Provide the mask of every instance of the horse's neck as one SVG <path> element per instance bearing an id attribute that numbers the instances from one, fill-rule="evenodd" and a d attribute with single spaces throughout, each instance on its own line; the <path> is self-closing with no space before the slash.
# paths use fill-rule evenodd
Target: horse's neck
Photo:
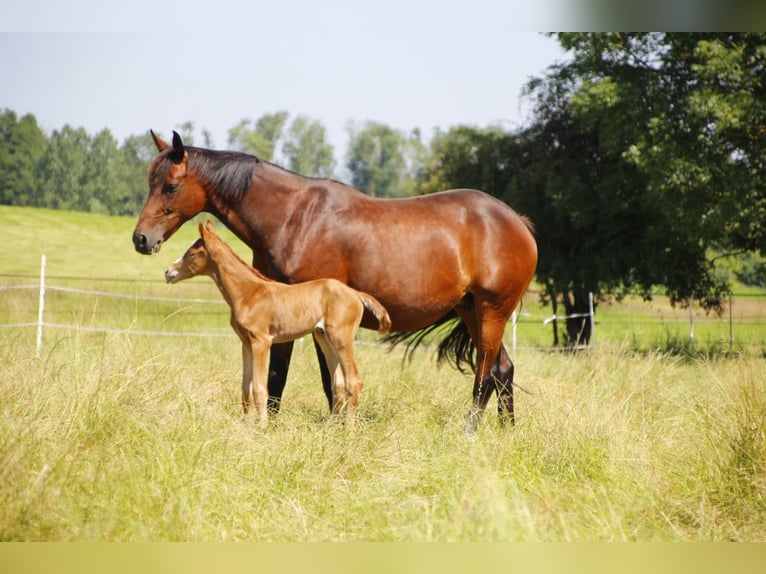
<path id="1" fill-rule="evenodd" d="M 222 245 L 212 251 L 208 250 L 212 263 L 210 275 L 213 279 L 227 303 L 233 308 L 243 297 L 245 292 L 251 292 L 259 286 L 265 284 L 267 280 L 259 276 L 252 268 Z"/>
<path id="2" fill-rule="evenodd" d="M 290 203 L 301 195 L 305 188 L 305 178 L 263 161 L 254 168 L 250 190 L 243 197 L 233 198 L 218 194 L 215 188 L 211 185 L 206 186 L 208 200 L 206 210 L 212 213 L 241 240 L 252 248 L 258 269 L 270 277 L 278 277 L 278 273 L 268 255 L 274 242 L 274 238 L 284 224 Z M 268 213 L 268 217 L 263 216 L 264 211 Z"/>

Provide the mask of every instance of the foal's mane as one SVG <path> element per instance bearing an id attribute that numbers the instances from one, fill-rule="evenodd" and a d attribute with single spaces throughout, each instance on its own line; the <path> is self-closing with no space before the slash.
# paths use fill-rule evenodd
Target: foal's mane
<path id="1" fill-rule="evenodd" d="M 235 260 L 241 267 L 245 268 L 261 280 L 271 282 L 274 280 L 267 277 L 251 265 L 246 262 L 234 251 L 232 247 L 225 242 L 216 234 L 210 234 L 208 231 L 208 237 L 214 238 L 212 247 L 208 241 L 204 241 L 205 247 L 211 255 L 215 252 L 222 253 L 224 257 L 229 257 Z"/>

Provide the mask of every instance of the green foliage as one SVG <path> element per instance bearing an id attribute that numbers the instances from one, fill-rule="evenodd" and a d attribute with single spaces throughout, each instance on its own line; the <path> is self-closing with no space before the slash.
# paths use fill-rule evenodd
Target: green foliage
<path id="1" fill-rule="evenodd" d="M 526 91 L 535 99 L 535 119 L 529 127 L 512 134 L 499 129 L 460 127 L 435 137 L 432 144 L 433 157 L 421 185 L 423 192 L 459 186 L 478 187 L 495 195 L 534 220 L 540 253 L 537 279 L 554 305 L 562 303 L 567 314 L 587 312 L 587 293 L 637 294 L 650 299 L 659 287 L 676 303 L 696 299 L 707 309 L 720 309 L 730 282 L 718 273 L 708 253 L 762 249 L 766 213 L 766 185 L 763 164 L 766 154 L 764 72 L 766 65 L 766 36 L 762 34 L 557 34 L 561 45 L 572 54 L 572 60 L 549 67 L 545 76 L 531 80 Z M 579 319 L 568 322 L 568 340 L 574 343 L 587 327 Z"/>
<path id="2" fill-rule="evenodd" d="M 428 160 L 428 151 L 421 141 L 419 131 L 415 130 L 408 136 L 404 133 L 380 122 L 366 121 L 361 126 L 349 121 L 347 125 L 350 140 L 346 156 L 346 166 L 351 176 L 351 184 L 368 195 L 376 197 L 405 197 L 415 194 L 419 179 L 423 176 L 424 167 Z"/>
<path id="3" fill-rule="evenodd" d="M 228 131 L 228 142 L 233 148 L 256 156 L 267 161 L 274 161 L 278 143 L 282 140 L 284 130 L 289 114 L 285 110 L 270 114 L 264 114 L 254 123 L 249 119 L 244 119 Z"/>
<path id="4" fill-rule="evenodd" d="M 333 147 L 326 140 L 326 128 L 319 122 L 311 119 L 307 116 L 299 115 L 292 122 L 285 135 L 282 150 L 288 168 L 297 173 L 312 177 L 331 177 L 334 171 L 335 161 L 333 155 Z"/>
<path id="5" fill-rule="evenodd" d="M 28 114 L 19 119 L 14 112 L 8 109 L 0 111 L 0 205 L 31 205 L 36 182 L 35 171 L 45 148 L 46 142 L 44 134 L 38 126 L 34 116 Z"/>

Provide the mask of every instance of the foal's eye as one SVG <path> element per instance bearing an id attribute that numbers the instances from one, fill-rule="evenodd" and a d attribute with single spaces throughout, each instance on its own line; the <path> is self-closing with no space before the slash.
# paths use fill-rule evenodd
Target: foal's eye
<path id="1" fill-rule="evenodd" d="M 177 189 L 178 188 L 178 184 L 174 183 L 165 183 L 163 187 L 162 193 L 165 194 L 170 194 L 174 193 Z"/>

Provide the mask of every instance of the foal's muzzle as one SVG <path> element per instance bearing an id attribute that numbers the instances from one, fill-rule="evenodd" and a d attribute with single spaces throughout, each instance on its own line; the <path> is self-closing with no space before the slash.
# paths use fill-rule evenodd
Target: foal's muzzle
<path id="1" fill-rule="evenodd" d="M 165 271 L 165 279 L 167 283 L 175 283 L 179 275 L 179 272 L 175 269 L 171 268 L 167 268 Z"/>

